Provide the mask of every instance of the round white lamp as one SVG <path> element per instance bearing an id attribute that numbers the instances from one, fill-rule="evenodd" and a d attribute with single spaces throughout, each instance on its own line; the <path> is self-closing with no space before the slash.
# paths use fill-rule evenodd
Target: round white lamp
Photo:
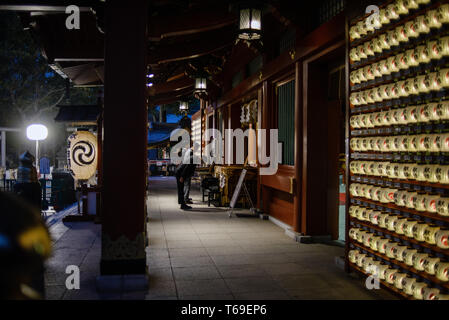
<path id="1" fill-rule="evenodd" d="M 26 132 L 28 140 L 32 140 L 36 141 L 36 155 L 35 159 L 36 163 L 36 170 L 38 170 L 39 169 L 38 164 L 39 158 L 38 154 L 39 150 L 39 140 L 44 140 L 47 138 L 48 134 L 48 130 L 45 125 L 39 124 L 32 124 L 27 127 Z"/>

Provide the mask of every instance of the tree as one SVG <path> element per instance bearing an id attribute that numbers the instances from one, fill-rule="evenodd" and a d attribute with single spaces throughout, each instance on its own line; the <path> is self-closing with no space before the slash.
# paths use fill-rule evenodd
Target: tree
<path id="1" fill-rule="evenodd" d="M 59 148 L 65 145 L 67 134 L 63 125 L 54 123 L 54 118 L 57 112 L 56 105 L 69 103 L 76 104 L 96 104 L 96 90 L 84 88 L 70 89 L 70 96 L 67 95 L 66 81 L 52 70 L 41 53 L 38 43 L 33 38 L 29 31 L 25 31 L 18 16 L 13 13 L 0 11 L 0 126 L 17 127 L 23 129 L 30 123 L 38 122 L 51 126 L 52 134 L 44 146 L 43 151 L 47 150 L 54 156 Z M 30 149 L 30 146 L 22 136 L 8 139 L 8 154 L 17 160 L 16 155 L 26 149 Z"/>

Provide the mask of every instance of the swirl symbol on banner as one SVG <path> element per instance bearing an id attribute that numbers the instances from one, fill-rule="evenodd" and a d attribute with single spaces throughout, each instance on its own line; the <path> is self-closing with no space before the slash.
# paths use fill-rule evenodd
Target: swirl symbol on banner
<path id="1" fill-rule="evenodd" d="M 75 163 L 79 166 L 84 166 L 89 165 L 94 162 L 95 156 L 95 148 L 93 144 L 91 142 L 87 141 L 79 141 L 73 146 L 72 153 L 72 158 Z"/>

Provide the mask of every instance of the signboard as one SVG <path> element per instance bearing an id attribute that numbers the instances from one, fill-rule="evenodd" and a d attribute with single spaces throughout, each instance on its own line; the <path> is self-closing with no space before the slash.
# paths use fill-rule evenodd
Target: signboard
<path id="1" fill-rule="evenodd" d="M 240 176 L 237 184 L 233 195 L 230 202 L 230 208 L 234 208 L 241 190 L 243 182 L 245 178 L 247 171 L 246 169 L 243 169 Z"/>
<path id="2" fill-rule="evenodd" d="M 39 162 L 39 173 L 44 175 L 49 174 L 50 174 L 50 160 L 46 157 L 42 157 Z"/>
<path id="3" fill-rule="evenodd" d="M 78 180 L 87 180 L 95 174 L 97 167 L 97 139 L 95 135 L 88 131 L 78 131 L 69 136 L 68 141 L 67 151 L 68 167 L 73 177 Z"/>

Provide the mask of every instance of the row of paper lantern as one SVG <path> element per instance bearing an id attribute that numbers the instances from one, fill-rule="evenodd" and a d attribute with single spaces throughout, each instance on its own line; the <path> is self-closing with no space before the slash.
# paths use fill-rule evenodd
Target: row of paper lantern
<path id="1" fill-rule="evenodd" d="M 398 46 L 407 44 L 411 38 L 418 38 L 420 35 L 429 33 L 431 28 L 440 28 L 443 23 L 449 23 L 449 5 L 445 5 L 445 16 L 440 21 L 438 14 L 436 14 L 436 10 L 430 10 L 426 16 L 423 15 L 418 17 L 413 21 L 410 21 L 387 32 L 382 34 L 351 49 L 349 53 L 349 56 L 352 62 L 358 62 L 368 58 L 375 57 L 376 54 L 381 54 L 386 51 Z M 430 47 L 431 51 L 433 48 L 431 45 Z M 434 41 L 435 42 L 441 44 L 440 42 Z"/>
<path id="2" fill-rule="evenodd" d="M 389 239 L 381 237 L 360 228 L 351 228 L 349 231 L 349 237 L 358 242 L 373 250 L 386 255 L 388 258 L 397 260 L 415 268 L 416 270 L 425 272 L 431 275 L 436 275 L 435 264 L 438 263 L 438 266 L 442 265 L 446 267 L 449 267 L 449 262 L 441 262 L 440 258 L 431 256 L 431 255 L 417 251 L 417 249 L 413 249 L 399 243 L 390 241 Z M 443 281 L 448 281 L 447 275 L 438 274 L 442 279 L 438 278 Z M 425 261 L 427 259 L 430 261 Z"/>
<path id="3" fill-rule="evenodd" d="M 408 152 L 412 153 L 421 152 L 449 152 L 449 133 L 445 133 L 443 134 L 432 134 L 410 135 L 389 136 L 354 138 L 350 139 L 350 146 L 353 151 L 364 151 L 387 152 Z"/>
<path id="4" fill-rule="evenodd" d="M 377 29 L 381 28 L 400 18 L 401 14 L 403 16 L 409 14 L 409 11 L 412 10 L 418 9 L 420 5 L 425 5 L 429 4 L 432 0 L 396 0 L 395 2 L 381 9 L 377 12 L 360 21 L 350 28 L 349 33 L 351 42 L 352 41 L 362 38 L 373 32 Z M 444 7 L 440 9 L 441 7 L 437 9 L 440 14 L 444 13 Z"/>
<path id="5" fill-rule="evenodd" d="M 367 113 L 351 116 L 350 121 L 351 128 L 360 129 L 371 128 L 395 125 L 419 123 L 426 123 L 432 121 L 449 120 L 449 101 L 442 101 L 434 103 L 429 103 L 420 105 L 394 109 L 379 112 Z"/>
<path id="6" fill-rule="evenodd" d="M 401 190 L 394 188 L 387 188 L 364 184 L 351 184 L 350 189 L 350 194 L 354 197 L 361 197 L 382 203 L 393 203 L 398 206 L 405 207 L 422 212 L 436 213 L 442 216 L 449 216 L 449 198 L 444 197 L 434 194 L 424 194 L 413 191 Z"/>
<path id="7" fill-rule="evenodd" d="M 359 250 L 355 249 L 349 251 L 349 261 L 355 264 L 364 270 L 368 274 L 374 275 L 379 279 L 395 286 L 397 289 L 402 291 L 406 294 L 413 297 L 418 300 L 449 300 L 449 295 L 441 293 L 439 289 L 428 286 L 428 284 L 419 280 L 412 276 L 388 265 L 382 262 L 380 259 L 369 256 Z M 429 259 L 424 261 L 432 266 L 433 266 L 438 277 L 443 278 L 441 279 L 447 278 L 449 268 L 446 262 L 433 263 L 430 257 Z M 416 260 L 419 258 L 414 258 L 415 254 L 413 254 L 412 259 Z M 431 271 L 431 266 L 427 268 Z M 413 249 L 403 249 L 406 250 L 415 250 Z M 418 252 L 415 256 L 419 257 Z M 407 252 L 406 254 L 411 255 Z"/>
<path id="8" fill-rule="evenodd" d="M 445 269 L 449 267 L 449 262 L 442 262 L 439 257 L 434 257 L 426 253 L 420 252 L 416 249 L 408 247 L 400 243 L 391 241 L 389 239 L 378 236 L 373 233 L 364 230 L 360 228 L 351 228 L 349 231 L 349 237 L 354 240 L 373 250 L 386 255 L 388 258 L 403 262 L 407 265 L 413 267 L 419 271 L 424 271 L 429 274 L 435 276 L 442 281 L 449 281 L 448 274 L 444 273 Z"/>
<path id="9" fill-rule="evenodd" d="M 426 164 L 406 163 L 394 163 L 378 161 L 352 161 L 350 164 L 350 172 L 353 174 L 364 175 L 368 175 L 380 177 L 387 177 L 393 179 L 403 179 L 434 183 L 449 184 L 449 165 Z"/>
<path id="10" fill-rule="evenodd" d="M 422 34 L 426 34 L 430 32 L 429 24 L 427 26 L 427 17 L 423 16 L 418 16 L 415 21 L 410 21 L 405 24 L 387 32 L 381 34 L 377 37 L 358 46 L 353 48 L 349 52 L 349 57 L 353 63 L 361 61 L 368 58 L 373 58 L 377 54 L 382 54 L 383 52 L 400 45 L 406 45 L 410 38 L 416 38 Z M 419 63 L 426 63 L 426 61 L 420 60 L 427 57 L 418 53 L 420 53 L 424 50 L 427 56 L 439 54 L 437 51 L 446 51 L 447 42 L 445 42 L 443 37 L 443 41 L 438 41 L 436 40 L 427 42 L 427 45 L 419 45 L 417 49 L 422 47 L 422 50 L 415 51 L 414 59 Z M 437 20 L 432 26 L 437 27 L 442 25 Z M 448 23 L 449 20 L 445 19 L 444 23 Z M 406 59 L 410 61 L 411 56 L 405 55 L 410 59 Z M 438 46 L 436 49 L 433 45 Z M 428 42 L 432 43 L 430 46 Z M 433 13 L 431 10 L 429 13 Z"/>
<path id="11" fill-rule="evenodd" d="M 439 40 L 429 40 L 424 44 L 400 53 L 377 62 L 358 69 L 350 73 L 350 79 L 351 83 L 356 84 L 364 83 L 385 76 L 423 64 L 449 56 L 449 37 L 441 37 Z M 361 56 L 366 56 L 366 52 L 370 53 L 375 52 L 369 45 L 367 48 L 363 48 L 357 47 L 357 51 L 351 52 L 351 59 L 357 59 Z"/>
<path id="12" fill-rule="evenodd" d="M 440 248 L 445 249 L 449 248 L 448 238 L 449 236 L 449 230 L 440 228 L 439 226 L 431 225 L 412 219 L 400 216 L 395 214 L 391 214 L 370 208 L 367 208 L 359 206 L 351 206 L 349 209 L 349 215 L 352 217 L 361 221 L 366 221 L 378 226 L 379 227 L 416 240 L 420 242 L 425 242 L 429 244 L 436 245 Z"/>
<path id="13" fill-rule="evenodd" d="M 445 68 L 438 71 L 400 81 L 361 91 L 351 93 L 350 98 L 350 103 L 354 106 L 358 106 L 382 102 L 385 101 L 407 97 L 414 95 L 423 94 L 441 90 L 442 89 L 449 88 L 449 69 Z"/>

